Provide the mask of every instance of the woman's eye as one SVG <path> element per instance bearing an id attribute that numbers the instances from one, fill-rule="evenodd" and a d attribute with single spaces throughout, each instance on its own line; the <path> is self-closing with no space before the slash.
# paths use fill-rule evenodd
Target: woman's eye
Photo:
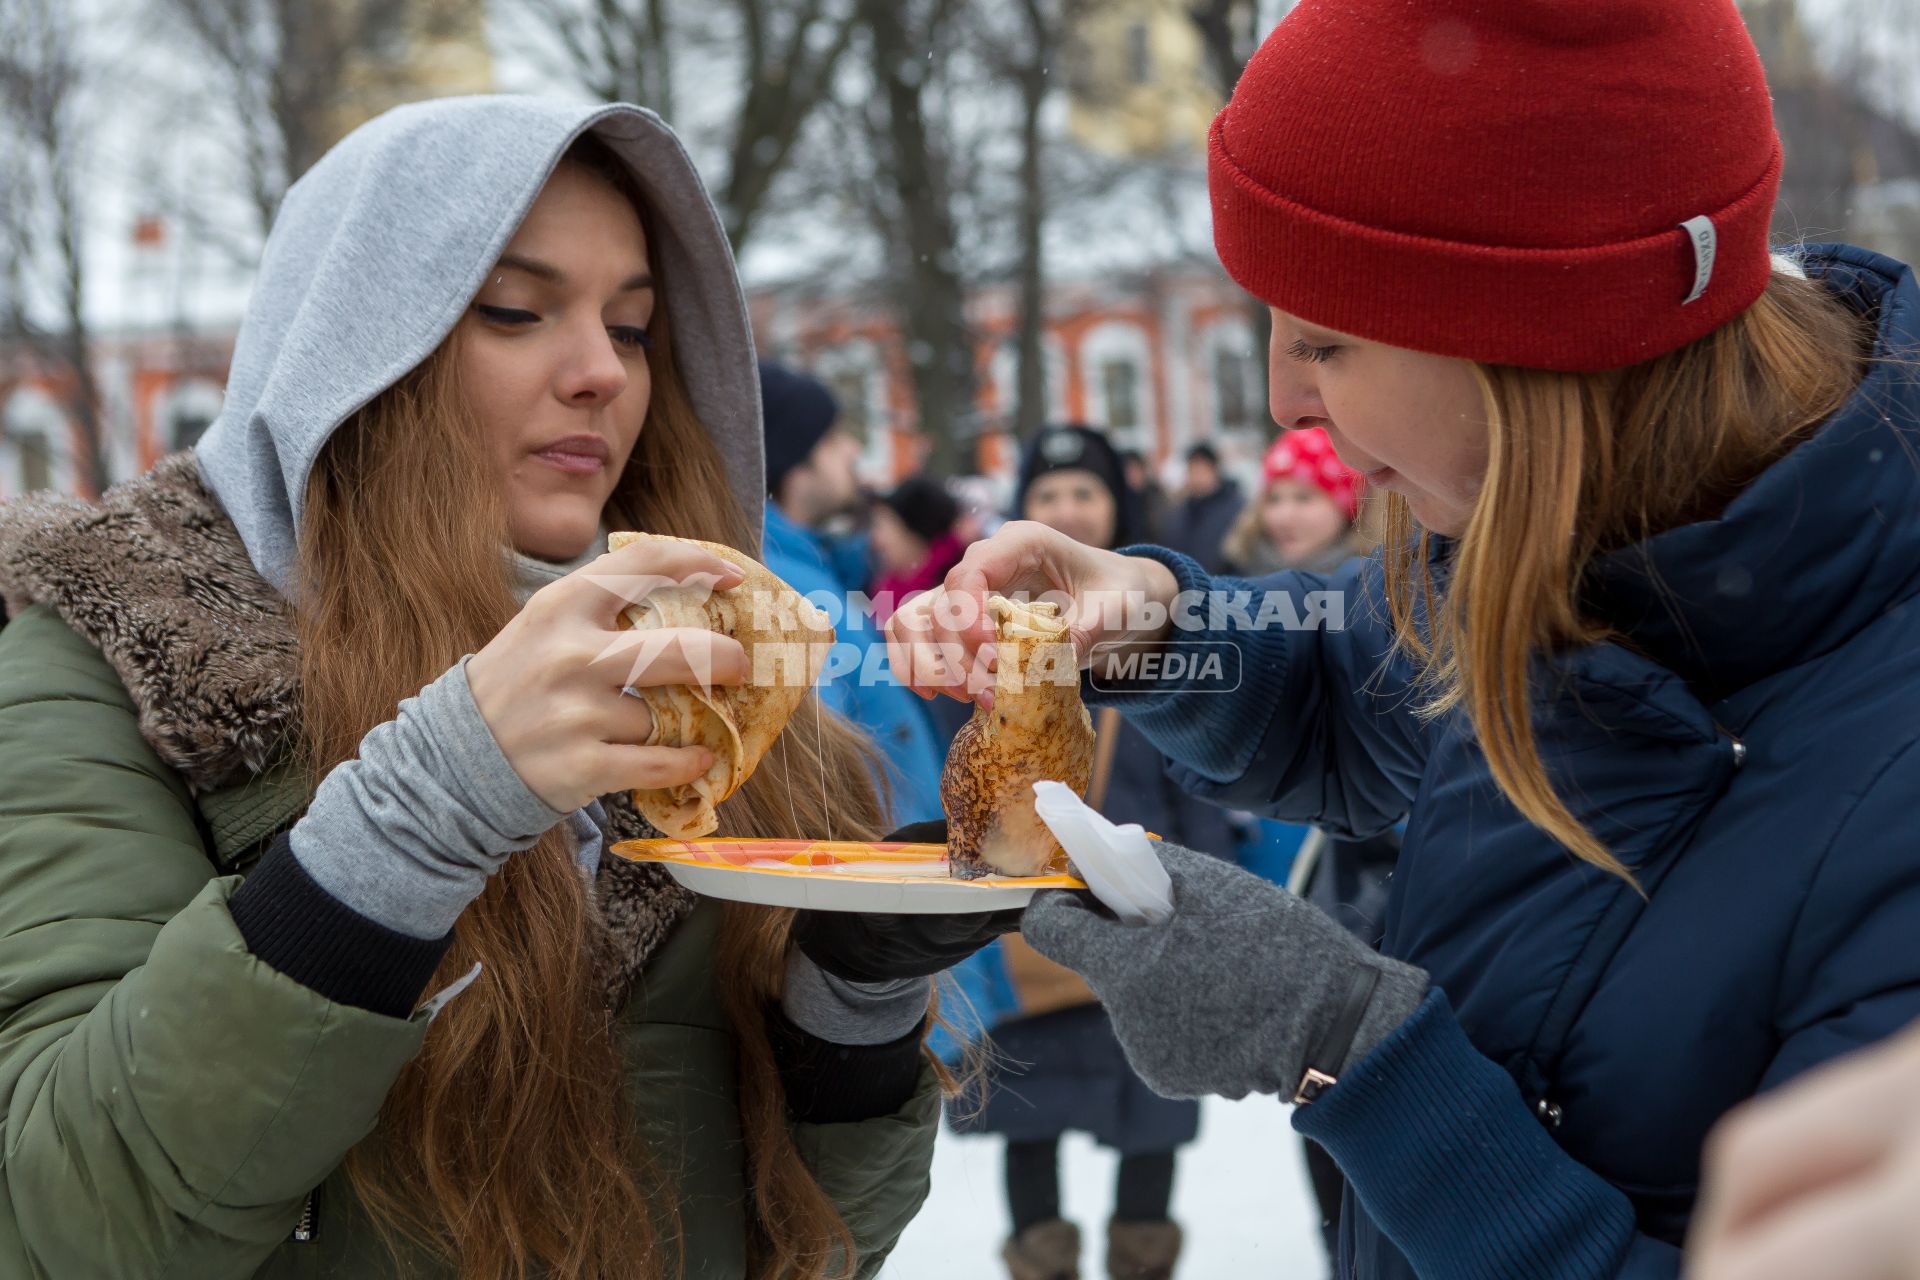
<path id="1" fill-rule="evenodd" d="M 1297 339 L 1289 349 L 1288 354 L 1295 359 L 1311 363 L 1322 363 L 1330 359 L 1338 348 L 1334 346 L 1315 347 L 1308 344 L 1302 339 Z"/>
<path id="2" fill-rule="evenodd" d="M 476 309 L 483 317 L 493 322 L 508 325 L 520 325 L 536 322 L 539 317 L 534 313 L 524 310 L 485 305 L 481 303 Z"/>
<path id="3" fill-rule="evenodd" d="M 637 326 L 611 326 L 608 331 L 619 344 L 633 350 L 651 350 L 654 341 L 644 328 Z"/>

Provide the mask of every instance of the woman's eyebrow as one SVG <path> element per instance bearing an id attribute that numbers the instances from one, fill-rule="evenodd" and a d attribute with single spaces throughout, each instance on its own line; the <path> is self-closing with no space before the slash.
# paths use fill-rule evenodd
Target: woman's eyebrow
<path id="1" fill-rule="evenodd" d="M 517 254 L 504 254 L 498 262 L 498 269 L 512 268 L 530 275 L 542 281 L 563 286 L 566 281 L 565 273 L 555 265 L 536 259 Z M 616 291 L 626 292 L 650 289 L 655 285 L 650 272 L 642 271 L 622 282 Z"/>

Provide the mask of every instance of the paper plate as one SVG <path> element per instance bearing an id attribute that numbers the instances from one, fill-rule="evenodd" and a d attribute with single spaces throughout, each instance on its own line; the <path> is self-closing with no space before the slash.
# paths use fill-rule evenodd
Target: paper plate
<path id="1" fill-rule="evenodd" d="M 1036 891 L 1049 888 L 1084 889 L 1084 881 L 1069 875 L 958 880 L 949 875 L 945 845 L 880 842 L 729 839 L 684 840 L 665 838 L 619 842 L 611 852 L 631 860 L 661 864 L 683 886 L 704 896 L 774 906 L 856 912 L 918 914 L 987 912 L 1024 906 Z"/>

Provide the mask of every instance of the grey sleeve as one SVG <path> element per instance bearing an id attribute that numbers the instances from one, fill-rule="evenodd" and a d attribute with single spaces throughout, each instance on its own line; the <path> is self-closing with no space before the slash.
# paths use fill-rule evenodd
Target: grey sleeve
<path id="1" fill-rule="evenodd" d="M 321 781 L 309 809 L 290 832 L 290 851 L 315 883 L 353 910 L 397 932 L 420 938 L 442 938 L 510 853 L 523 849 L 566 817 L 531 792 L 499 748 L 471 696 L 463 658 L 415 696 L 402 702 L 394 719 L 373 729 L 361 740 L 358 756 L 339 765 Z"/>
<path id="2" fill-rule="evenodd" d="M 892 1043 L 920 1026 L 925 1019 L 931 996 L 931 979 L 916 977 L 873 983 L 852 982 L 827 973 L 794 947 L 789 950 L 781 1010 L 794 1025 L 824 1041 L 835 1044 L 868 1046 Z"/>

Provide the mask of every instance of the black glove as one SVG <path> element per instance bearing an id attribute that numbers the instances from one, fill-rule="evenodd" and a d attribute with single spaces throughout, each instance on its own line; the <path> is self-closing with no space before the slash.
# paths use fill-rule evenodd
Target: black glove
<path id="1" fill-rule="evenodd" d="M 1012 908 L 989 913 L 941 914 L 871 914 L 803 909 L 797 913 L 792 930 L 793 942 L 805 956 L 825 972 L 850 982 L 871 983 L 929 976 L 945 970 L 1002 936 L 1019 930 L 1024 908 Z M 945 820 L 910 824 L 884 837 L 889 842 L 945 843 L 947 836 Z"/>

